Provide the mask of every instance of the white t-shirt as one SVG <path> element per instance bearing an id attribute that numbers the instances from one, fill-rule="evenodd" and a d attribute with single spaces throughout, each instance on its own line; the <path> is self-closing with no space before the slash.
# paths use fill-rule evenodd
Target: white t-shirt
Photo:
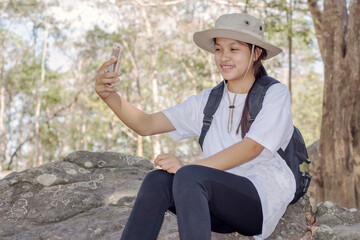
<path id="1" fill-rule="evenodd" d="M 248 162 L 225 171 L 248 178 L 255 186 L 259 194 L 261 200 L 263 211 L 263 225 L 262 234 L 254 237 L 256 239 L 264 239 L 271 235 L 280 219 L 285 212 L 288 205 L 292 200 L 295 192 L 296 185 L 294 176 L 287 164 L 276 152 L 280 147 L 284 149 L 289 142 L 293 132 L 293 127 L 290 96 L 287 86 L 279 83 L 273 85 L 268 89 L 264 99 L 262 108 L 245 137 L 249 137 L 259 143 L 265 148 L 259 156 Z M 203 145 L 203 157 L 205 158 L 225 149 L 242 140 L 240 131 L 236 135 L 236 129 L 239 123 L 247 94 L 237 94 L 233 119 L 233 128 L 232 132 L 228 133 L 229 101 L 224 88 L 222 99 L 213 119 L 211 126 L 205 137 Z M 168 134 L 175 140 L 179 140 L 200 135 L 203 122 L 203 111 L 209 96 L 211 89 L 208 89 L 200 94 L 192 96 L 180 104 L 162 111 L 172 123 L 176 130 Z M 234 94 L 230 92 L 230 99 L 233 100 Z"/>

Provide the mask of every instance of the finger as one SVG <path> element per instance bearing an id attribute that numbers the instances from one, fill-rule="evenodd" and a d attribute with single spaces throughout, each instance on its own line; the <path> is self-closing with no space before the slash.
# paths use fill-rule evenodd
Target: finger
<path id="1" fill-rule="evenodd" d="M 154 161 L 154 165 L 157 166 L 159 165 L 159 161 L 165 159 L 166 158 L 166 154 L 161 154 L 157 155 L 157 156 Z"/>
<path id="2" fill-rule="evenodd" d="M 165 163 L 161 164 L 158 165 L 160 166 L 162 170 L 169 171 L 167 170 L 173 167 L 173 165 Z"/>
<path id="3" fill-rule="evenodd" d="M 120 72 L 108 72 L 110 73 L 105 73 L 104 76 L 106 78 L 115 78 L 120 76 L 123 74 Z"/>
<path id="4" fill-rule="evenodd" d="M 179 168 L 177 167 L 172 167 L 166 170 L 166 171 L 170 173 L 175 174 Z"/>
<path id="5" fill-rule="evenodd" d="M 111 58 L 111 59 L 107 61 L 104 63 L 103 64 L 98 70 L 97 73 L 99 73 L 106 72 L 107 68 L 111 65 L 116 62 L 117 59 L 115 58 Z"/>
<path id="6" fill-rule="evenodd" d="M 175 167 L 179 167 L 180 165 L 176 162 L 175 162 L 170 159 L 164 159 L 166 160 L 159 161 L 159 166 L 164 170 L 168 170 Z"/>
<path id="7" fill-rule="evenodd" d="M 159 166 L 158 165 L 154 167 L 157 169 L 164 170 Z"/>
<path id="8" fill-rule="evenodd" d="M 101 72 L 103 73 L 98 73 L 95 78 L 96 85 L 97 84 L 104 84 L 103 80 L 106 79 L 116 79 L 122 75 L 122 73 L 118 72 L 107 73 Z"/>
<path id="9" fill-rule="evenodd" d="M 119 78 L 104 78 L 102 79 L 97 82 L 96 81 L 96 85 L 112 84 L 118 83 L 120 80 Z"/>
<path id="10" fill-rule="evenodd" d="M 161 167 L 163 170 L 163 167 L 165 164 L 164 160 L 160 159 L 158 156 L 154 161 L 154 165 L 157 166 Z"/>
<path id="11" fill-rule="evenodd" d="M 155 167 L 158 166 L 160 167 L 158 163 L 159 159 L 159 156 L 157 156 L 154 161 L 154 165 Z"/>
<path id="12" fill-rule="evenodd" d="M 98 85 L 95 87 L 95 91 L 98 93 L 107 92 L 116 92 L 120 89 L 117 88 L 114 88 L 109 86 L 103 85 Z"/>

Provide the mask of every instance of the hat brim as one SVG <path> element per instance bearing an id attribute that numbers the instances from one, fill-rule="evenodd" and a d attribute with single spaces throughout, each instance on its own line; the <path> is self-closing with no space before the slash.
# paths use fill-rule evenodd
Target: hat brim
<path id="1" fill-rule="evenodd" d="M 266 59 L 269 59 L 277 55 L 282 52 L 282 49 L 275 46 L 253 35 L 252 33 L 245 30 L 241 31 L 234 30 L 223 28 L 216 28 L 212 29 L 209 29 L 197 32 L 194 33 L 193 38 L 194 43 L 199 47 L 211 53 L 215 53 L 215 49 L 214 38 L 227 38 L 236 40 L 241 41 L 247 43 L 254 44 L 266 50 L 267 51 L 267 55 Z"/>

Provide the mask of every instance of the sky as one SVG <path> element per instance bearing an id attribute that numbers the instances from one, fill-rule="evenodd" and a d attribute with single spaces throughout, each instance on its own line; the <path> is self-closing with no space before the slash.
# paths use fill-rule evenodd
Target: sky
<path id="1" fill-rule="evenodd" d="M 110 33 L 115 32 L 119 26 L 119 19 L 124 18 L 123 16 L 119 16 L 118 8 L 114 0 L 82 1 L 84 0 L 61 0 L 59 6 L 53 6 L 45 9 L 44 14 L 53 17 L 58 24 L 60 21 L 60 29 L 63 28 L 62 33 L 66 35 L 66 40 L 62 44 L 69 49 L 72 47 L 72 43 L 82 41 L 84 41 L 83 37 L 88 30 L 93 29 L 96 25 Z M 66 53 L 61 49 L 56 48 L 54 45 L 56 40 L 50 35 L 48 42 L 48 59 L 47 63 L 49 68 L 53 70 L 57 70 L 61 72 L 66 72 L 71 66 L 72 60 L 68 58 L 76 59 L 76 52 L 68 51 Z M 33 27 L 31 21 L 28 22 L 15 24 L 13 28 L 15 33 L 25 41 L 29 41 L 32 37 L 32 31 Z M 38 51 L 42 52 L 42 39 L 44 35 L 44 30 L 39 30 L 38 37 L 39 42 Z M 321 60 L 319 61 L 314 68 L 317 73 L 322 73 L 323 69 Z M 174 29 L 168 23 L 164 25 L 170 29 Z M 126 21 L 120 22 L 120 24 L 126 24 Z M 50 2 L 53 0 L 42 0 L 45 1 Z M 97 4 L 101 4 L 100 8 Z M 103 11 L 105 7 L 107 11 Z M 70 23 L 70 27 L 66 26 Z M 65 54 L 71 55 L 67 57 Z M 116 24 L 113 23 L 117 20 Z"/>
<path id="2" fill-rule="evenodd" d="M 97 2 L 107 2 L 106 7 L 113 8 L 114 11 L 107 11 L 108 14 L 104 14 L 103 8 L 98 8 L 95 1 L 67 0 L 61 0 L 59 6 L 48 7 L 44 12 L 44 14 L 50 16 L 55 19 L 56 22 L 60 23 L 60 31 L 63 26 L 62 34 L 66 34 L 67 43 L 63 44 L 72 44 L 69 42 L 80 41 L 88 30 L 92 29 L 97 25 L 111 33 L 115 31 L 118 26 L 113 23 L 116 18 L 116 5 L 114 4 L 115 0 L 104 1 L 104 0 Z M 67 71 L 71 65 L 71 61 L 69 61 L 68 56 L 64 55 L 63 51 L 54 47 L 55 39 L 50 35 L 48 42 L 48 67 L 53 70 L 57 69 L 63 72 Z M 5 25 L 6 30 L 10 24 L 12 31 L 24 41 L 22 42 L 27 42 L 32 41 L 33 37 L 32 29 L 34 24 L 30 21 L 22 22 L 10 22 L 3 19 L 1 25 Z M 44 36 L 44 31 L 42 28 L 38 33 L 38 40 L 39 46 L 37 46 L 39 52 L 42 52 L 42 44 Z M 65 24 L 70 24 L 70 27 L 66 27 Z"/>

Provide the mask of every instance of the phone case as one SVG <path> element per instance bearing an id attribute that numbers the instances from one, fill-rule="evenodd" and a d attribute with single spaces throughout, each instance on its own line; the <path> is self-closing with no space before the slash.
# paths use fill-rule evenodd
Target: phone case
<path id="1" fill-rule="evenodd" d="M 111 58 L 116 58 L 117 60 L 114 64 L 110 65 L 107 69 L 107 72 L 118 72 L 121 64 L 121 60 L 123 48 L 120 43 L 114 43 L 113 46 L 111 54 Z M 114 85 L 112 84 L 106 84 L 106 85 L 111 87 Z"/>
<path id="2" fill-rule="evenodd" d="M 118 60 L 115 63 L 108 67 L 107 71 L 110 72 L 117 72 L 119 71 L 121 59 L 122 53 L 123 48 L 122 48 L 121 44 L 117 43 L 114 43 L 113 46 L 111 54 L 111 57 L 114 57 Z"/>

